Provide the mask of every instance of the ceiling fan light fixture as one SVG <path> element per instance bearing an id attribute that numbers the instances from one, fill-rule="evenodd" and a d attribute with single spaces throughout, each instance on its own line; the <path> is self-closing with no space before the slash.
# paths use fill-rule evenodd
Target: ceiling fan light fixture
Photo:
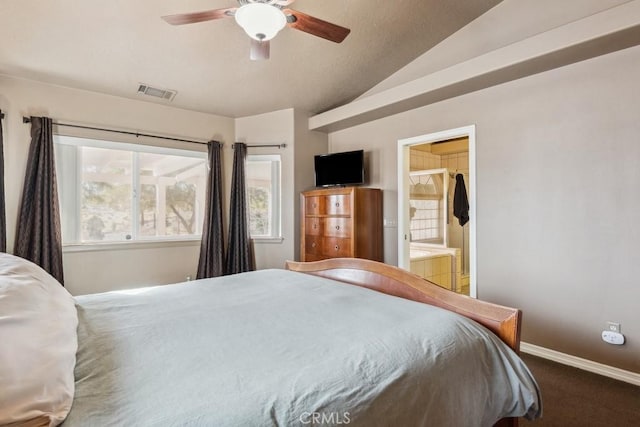
<path id="1" fill-rule="evenodd" d="M 265 41 L 270 40 L 275 37 L 280 30 L 286 25 L 287 21 L 286 17 L 280 8 L 264 3 L 250 3 L 244 5 L 237 9 L 235 16 L 236 21 L 245 31 L 251 38 L 260 41 Z"/>

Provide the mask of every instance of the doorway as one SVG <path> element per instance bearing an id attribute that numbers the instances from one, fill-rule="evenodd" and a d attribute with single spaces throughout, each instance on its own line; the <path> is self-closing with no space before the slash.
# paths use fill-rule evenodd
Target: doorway
<path id="1" fill-rule="evenodd" d="M 445 288 L 474 297 L 477 297 L 476 266 L 476 154 L 475 125 L 398 140 L 398 266 L 409 270 Z M 461 194 L 465 194 L 468 202 L 468 220 L 466 223 L 460 213 Z M 457 199 L 456 209 L 454 213 L 454 195 Z"/>

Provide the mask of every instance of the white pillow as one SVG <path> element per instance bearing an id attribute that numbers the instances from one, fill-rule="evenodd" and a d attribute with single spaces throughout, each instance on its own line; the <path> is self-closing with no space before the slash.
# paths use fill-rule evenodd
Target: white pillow
<path id="1" fill-rule="evenodd" d="M 30 425 L 43 425 L 56 426 L 64 420 L 70 410 L 74 393 L 74 371 L 77 346 L 77 314 L 73 298 L 60 283 L 37 265 L 16 256 L 0 253 L 0 425 L 15 423 Z"/>

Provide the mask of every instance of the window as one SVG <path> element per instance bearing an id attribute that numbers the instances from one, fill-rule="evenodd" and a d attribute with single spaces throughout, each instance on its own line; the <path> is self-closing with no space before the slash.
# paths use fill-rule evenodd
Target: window
<path id="1" fill-rule="evenodd" d="M 63 244 L 117 243 L 121 242 L 196 239 L 200 238 L 206 198 L 206 185 L 208 173 L 206 162 L 207 153 L 55 135 L 54 139 L 56 152 L 57 174 L 61 211 Z M 259 239 L 280 238 L 280 155 L 248 155 L 246 169 L 247 195 L 251 237 Z"/>
<path id="2" fill-rule="evenodd" d="M 280 238 L 280 155 L 247 155 L 246 177 L 250 232 L 252 238 Z"/>
<path id="3" fill-rule="evenodd" d="M 448 171 L 444 169 L 435 169 L 426 171 L 415 171 L 410 174 L 410 240 L 420 242 L 441 245 L 445 243 L 445 233 L 447 221 L 446 213 L 448 185 L 447 175 Z"/>
<path id="4" fill-rule="evenodd" d="M 206 153 L 184 150 L 118 143 L 57 135 L 53 138 L 55 143 L 59 193 L 61 202 L 63 244 L 79 244 L 105 242 L 193 239 L 200 236 L 203 219 L 207 176 Z"/>

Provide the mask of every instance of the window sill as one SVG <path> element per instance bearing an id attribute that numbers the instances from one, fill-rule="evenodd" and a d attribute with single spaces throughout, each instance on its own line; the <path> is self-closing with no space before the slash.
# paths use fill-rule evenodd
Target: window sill
<path id="1" fill-rule="evenodd" d="M 197 239 L 181 240 L 167 240 L 147 241 L 125 242 L 100 243 L 78 244 L 69 244 L 63 245 L 63 253 L 89 252 L 98 251 L 114 251 L 127 250 L 142 249 L 163 248 L 200 246 L 201 239 Z M 257 237 L 250 239 L 256 244 L 281 244 L 285 239 L 281 237 Z"/>
<path id="2" fill-rule="evenodd" d="M 285 238 L 281 237 L 256 237 L 250 239 L 256 244 L 279 244 L 283 242 Z"/>
<path id="3" fill-rule="evenodd" d="M 125 250 L 146 249 L 159 248 L 182 247 L 199 246 L 202 240 L 198 238 L 199 239 L 169 240 L 143 241 L 129 242 L 94 243 L 86 244 L 71 244 L 63 245 L 63 253 L 87 252 L 100 251 L 116 251 Z"/>

